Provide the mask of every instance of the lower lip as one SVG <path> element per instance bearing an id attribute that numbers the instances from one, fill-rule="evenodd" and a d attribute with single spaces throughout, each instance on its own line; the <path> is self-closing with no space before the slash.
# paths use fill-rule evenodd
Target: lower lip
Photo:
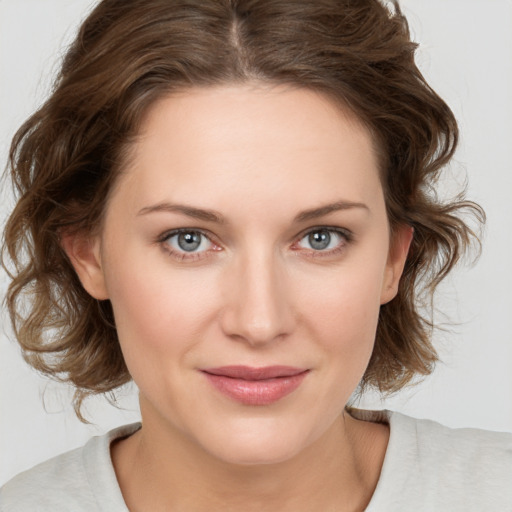
<path id="1" fill-rule="evenodd" d="M 247 405 L 268 405 L 276 402 L 288 395 L 297 389 L 304 379 L 308 372 L 306 371 L 296 375 L 260 380 L 246 380 L 205 373 L 204 374 L 212 385 L 219 391 L 230 398 L 240 403 Z"/>

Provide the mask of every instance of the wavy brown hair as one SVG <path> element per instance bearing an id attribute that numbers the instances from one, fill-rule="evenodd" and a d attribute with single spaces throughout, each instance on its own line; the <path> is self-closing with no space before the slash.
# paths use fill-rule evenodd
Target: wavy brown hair
<path id="1" fill-rule="evenodd" d="M 396 1 L 387 6 L 375 0 L 102 0 L 88 16 L 65 57 L 50 98 L 16 133 L 10 151 L 9 168 L 18 199 L 4 232 L 3 263 L 12 278 L 6 299 L 15 334 L 27 361 L 39 371 L 76 386 L 75 408 L 80 417 L 80 405 L 88 394 L 108 392 L 130 380 L 118 342 L 110 301 L 96 301 L 84 290 L 59 242 L 62 230 L 89 233 L 99 229 L 109 192 L 146 111 L 156 100 L 176 90 L 253 81 L 275 84 L 288 84 L 321 92 L 351 111 L 365 124 L 375 138 L 391 230 L 405 224 L 414 227 L 414 237 L 397 297 L 381 307 L 374 352 L 361 384 L 387 392 L 397 391 L 416 375 L 428 375 L 437 359 L 431 340 L 430 301 L 435 289 L 465 251 L 474 234 L 462 218 L 464 210 L 483 222 L 483 210 L 462 198 L 442 203 L 433 191 L 441 170 L 450 160 L 458 143 L 458 127 L 451 110 L 426 82 L 414 62 L 416 44 L 411 41 L 408 25 Z"/>

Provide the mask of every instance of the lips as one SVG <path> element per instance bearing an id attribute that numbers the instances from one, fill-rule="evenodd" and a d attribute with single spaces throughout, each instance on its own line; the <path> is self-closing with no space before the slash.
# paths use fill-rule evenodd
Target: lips
<path id="1" fill-rule="evenodd" d="M 209 368 L 201 370 L 214 388 L 229 398 L 245 405 L 268 405 L 278 401 L 296 390 L 309 372 L 308 369 L 285 366 L 272 366 L 255 368 L 246 366 L 223 366 L 225 367 Z"/>

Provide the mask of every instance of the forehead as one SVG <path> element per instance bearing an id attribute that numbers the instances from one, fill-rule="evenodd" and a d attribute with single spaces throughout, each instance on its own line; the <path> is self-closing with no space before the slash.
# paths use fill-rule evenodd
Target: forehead
<path id="1" fill-rule="evenodd" d="M 205 203 L 235 194 L 242 199 L 273 197 L 284 203 L 288 200 L 299 200 L 309 197 L 311 202 L 326 200 L 326 191 L 336 199 L 371 200 L 371 196 L 381 192 L 374 147 L 370 133 L 352 114 L 324 96 L 313 91 L 286 87 L 267 87 L 255 84 L 191 89 L 160 99 L 148 111 L 121 178 L 131 190 L 132 201 L 138 205 L 160 201 L 167 194 Z"/>

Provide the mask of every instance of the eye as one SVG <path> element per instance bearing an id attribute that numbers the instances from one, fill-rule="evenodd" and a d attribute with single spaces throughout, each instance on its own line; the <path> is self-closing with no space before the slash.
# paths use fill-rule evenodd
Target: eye
<path id="1" fill-rule="evenodd" d="M 320 251 L 329 252 L 338 248 L 348 241 L 348 235 L 345 233 L 339 230 L 324 228 L 317 228 L 317 229 L 310 231 L 298 241 L 298 247 L 315 251 Z"/>
<path id="2" fill-rule="evenodd" d="M 179 230 L 181 231 L 172 232 L 166 235 L 163 241 L 168 245 L 172 252 L 183 253 L 197 253 L 207 251 L 212 248 L 212 243 L 207 236 L 200 231 L 194 230 Z"/>

